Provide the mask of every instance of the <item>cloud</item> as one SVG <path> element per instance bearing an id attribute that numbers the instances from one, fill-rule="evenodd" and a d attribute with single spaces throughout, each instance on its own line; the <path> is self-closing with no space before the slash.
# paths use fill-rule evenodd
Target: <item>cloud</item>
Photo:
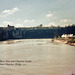
<path id="1" fill-rule="evenodd" d="M 22 24 L 15 24 L 15 27 L 24 27 L 24 25 Z"/>
<path id="2" fill-rule="evenodd" d="M 49 18 L 53 17 L 53 16 L 55 12 L 51 13 L 50 10 L 47 15 L 46 13 L 46 17 Z"/>
<path id="3" fill-rule="evenodd" d="M 48 25 L 50 26 L 51 25 L 56 26 L 56 22 L 50 22 Z"/>
<path id="4" fill-rule="evenodd" d="M 13 25 L 13 22 L 8 21 L 4 21 L 3 24 L 4 25 L 9 25 L 7 24 L 12 25 Z"/>
<path id="5" fill-rule="evenodd" d="M 24 20 L 24 23 L 32 23 L 36 21 L 32 19 L 33 20 Z"/>
<path id="6" fill-rule="evenodd" d="M 71 19 L 61 19 L 60 22 L 66 23 L 71 21 Z"/>
<path id="7" fill-rule="evenodd" d="M 19 23 L 17 24 L 13 23 L 15 22 L 8 21 L 4 21 L 2 24 L 5 26 L 9 25 L 7 24 L 12 25 L 16 27 L 24 27 L 24 25 Z"/>
<path id="8" fill-rule="evenodd" d="M 48 18 L 53 17 L 53 14 L 50 13 L 45 16 Z"/>
<path id="9" fill-rule="evenodd" d="M 3 17 L 5 17 L 9 15 L 13 15 L 15 13 L 20 9 L 16 7 L 10 10 L 6 9 L 5 9 L 0 16 Z"/>

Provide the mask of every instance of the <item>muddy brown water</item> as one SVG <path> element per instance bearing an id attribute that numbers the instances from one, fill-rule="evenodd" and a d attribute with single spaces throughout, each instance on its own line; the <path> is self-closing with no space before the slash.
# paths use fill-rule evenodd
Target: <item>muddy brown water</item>
<path id="1" fill-rule="evenodd" d="M 50 39 L 21 39 L 19 40 L 11 40 L 0 42 L 0 75 L 72 75 L 70 74 L 74 73 L 75 69 L 75 47 L 73 46 L 68 45 L 60 43 L 56 43 L 50 42 Z"/>

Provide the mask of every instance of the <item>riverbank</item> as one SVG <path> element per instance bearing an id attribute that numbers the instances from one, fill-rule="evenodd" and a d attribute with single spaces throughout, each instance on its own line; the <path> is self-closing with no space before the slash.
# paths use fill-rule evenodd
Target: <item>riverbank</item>
<path id="1" fill-rule="evenodd" d="M 58 38 L 51 40 L 54 42 L 58 42 L 66 44 L 73 46 L 75 46 L 75 37 L 74 39 L 66 38 Z"/>

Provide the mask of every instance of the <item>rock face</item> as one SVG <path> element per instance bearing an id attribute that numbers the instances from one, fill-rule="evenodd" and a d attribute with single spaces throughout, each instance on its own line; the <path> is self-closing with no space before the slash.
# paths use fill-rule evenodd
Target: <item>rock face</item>
<path id="1" fill-rule="evenodd" d="M 8 33 L 5 29 L 1 28 L 0 29 L 0 41 L 2 41 L 8 39 Z"/>
<path id="2" fill-rule="evenodd" d="M 3 37 L 3 32 L 0 28 L 0 41 L 2 41 Z"/>
<path id="3" fill-rule="evenodd" d="M 8 27 L 3 28 L 5 27 L 1 28 L 0 29 L 0 41 L 1 41 L 9 39 L 19 39 L 22 38 L 20 39 L 24 38 L 25 32 L 25 30 L 18 29 L 13 27 L 14 26 L 9 26 L 8 24 Z"/>

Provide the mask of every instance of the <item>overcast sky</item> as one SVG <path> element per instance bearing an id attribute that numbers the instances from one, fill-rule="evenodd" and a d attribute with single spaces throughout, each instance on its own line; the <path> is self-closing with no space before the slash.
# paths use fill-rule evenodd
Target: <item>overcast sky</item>
<path id="1" fill-rule="evenodd" d="M 58 26 L 58 25 L 63 26 L 70 24 L 75 24 L 75 0 L 0 0 L 0 27 L 3 26 L 3 27 L 9 25 L 7 24 L 13 25 L 17 27 L 30 27 L 37 26 L 41 24 L 43 24 L 43 26 L 49 26 L 53 25 Z"/>

